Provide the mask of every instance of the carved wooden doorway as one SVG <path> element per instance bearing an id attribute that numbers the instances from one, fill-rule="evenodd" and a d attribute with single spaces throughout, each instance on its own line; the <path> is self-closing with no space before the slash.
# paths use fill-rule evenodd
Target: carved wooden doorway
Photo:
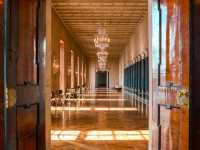
<path id="1" fill-rule="evenodd" d="M 6 8 L 5 12 L 7 13 L 6 19 L 6 23 L 4 24 L 4 28 L 7 29 L 4 35 L 7 42 L 4 43 L 6 47 L 4 52 L 5 54 L 6 62 L 3 67 L 6 67 L 6 93 L 8 98 L 6 102 L 7 106 L 7 122 L 6 120 L 7 126 L 7 136 L 5 140 L 7 141 L 6 145 L 7 145 L 6 149 L 10 150 L 37 150 L 45 148 L 45 124 L 44 111 L 43 78 L 44 69 L 42 69 L 45 64 L 44 57 L 45 35 L 45 25 L 43 20 L 45 19 L 44 9 L 43 9 L 45 5 L 44 1 L 38 0 L 13 0 L 11 1 L 7 1 Z"/>
<path id="2" fill-rule="evenodd" d="M 190 90 L 189 85 L 190 44 L 189 29 L 189 17 L 190 13 L 189 0 L 153 0 L 152 3 L 152 61 L 152 71 L 153 75 L 152 86 L 152 102 L 150 105 L 152 108 L 151 125 L 152 123 L 152 150 L 189 150 L 189 94 Z"/>

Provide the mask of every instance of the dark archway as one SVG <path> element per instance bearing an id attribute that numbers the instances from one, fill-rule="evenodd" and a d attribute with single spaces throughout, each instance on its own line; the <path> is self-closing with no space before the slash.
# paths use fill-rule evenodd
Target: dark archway
<path id="1" fill-rule="evenodd" d="M 97 71 L 96 74 L 96 88 L 104 88 L 108 87 L 108 82 L 109 84 L 108 79 L 108 74 L 110 74 L 106 71 Z"/>

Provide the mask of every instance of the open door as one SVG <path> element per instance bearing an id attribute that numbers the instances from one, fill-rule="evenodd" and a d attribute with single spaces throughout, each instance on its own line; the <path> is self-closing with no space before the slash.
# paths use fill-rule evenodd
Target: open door
<path id="1" fill-rule="evenodd" d="M 106 71 L 97 71 L 96 74 L 96 88 L 106 88 L 107 86 L 107 76 L 108 72 Z"/>
<path id="2" fill-rule="evenodd" d="M 34 150 L 45 149 L 45 123 L 44 112 L 43 79 L 43 75 L 44 71 L 40 68 L 44 65 L 42 60 L 44 53 L 44 35 L 45 25 L 43 9 L 44 5 L 44 2 L 40 0 L 11 0 L 7 5 L 9 14 L 7 28 L 9 30 L 6 34 L 9 40 L 7 44 L 6 42 L 8 48 L 6 49 L 7 57 L 7 76 L 8 107 L 7 110 L 8 114 L 7 119 L 8 130 L 7 137 L 7 150 Z"/>
<path id="3" fill-rule="evenodd" d="M 152 114 L 150 123 L 152 124 L 152 143 L 151 148 L 154 150 L 189 150 L 189 105 L 188 107 L 189 99 L 189 58 L 190 56 L 189 51 L 190 47 L 189 24 L 189 0 L 153 0 L 152 3 L 152 62 L 153 67 L 152 74 L 153 72 L 152 89 L 152 102 L 150 105 L 152 108 L 153 113 Z"/>

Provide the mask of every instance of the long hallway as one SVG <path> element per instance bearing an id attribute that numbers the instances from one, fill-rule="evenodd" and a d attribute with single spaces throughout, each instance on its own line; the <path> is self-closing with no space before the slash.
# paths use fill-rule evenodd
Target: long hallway
<path id="1" fill-rule="evenodd" d="M 81 98 L 77 99 L 76 102 L 69 102 L 64 106 L 51 108 L 52 118 L 52 124 L 51 137 L 53 150 L 118 150 L 146 150 L 148 146 L 148 121 L 145 115 L 141 113 L 137 107 L 135 107 L 135 102 L 131 97 L 127 95 L 122 92 L 118 92 L 114 90 L 102 89 L 92 90 L 83 94 Z"/>

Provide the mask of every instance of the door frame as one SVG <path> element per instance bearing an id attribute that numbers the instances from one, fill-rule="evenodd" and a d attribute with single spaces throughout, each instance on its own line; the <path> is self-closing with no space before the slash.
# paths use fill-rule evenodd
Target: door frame
<path id="1" fill-rule="evenodd" d="M 7 136 L 8 136 L 7 130 L 8 132 L 7 125 L 7 106 L 6 104 L 8 103 L 7 86 L 7 58 L 8 54 L 9 40 L 9 12 L 10 4 L 8 0 L 4 0 L 3 3 L 3 35 L 3 85 L 4 83 L 3 88 L 3 141 L 4 143 L 3 148 L 6 149 L 7 149 L 7 144 L 8 140 Z"/>
<path id="2" fill-rule="evenodd" d="M 105 88 L 109 88 L 109 71 L 102 71 L 106 73 L 106 84 Z M 95 87 L 98 88 L 97 85 L 97 76 L 98 72 L 102 72 L 100 71 L 96 71 L 95 74 Z"/>
<path id="3" fill-rule="evenodd" d="M 110 74 L 108 70 L 107 73 L 107 86 L 105 87 L 109 88 L 110 86 Z"/>

